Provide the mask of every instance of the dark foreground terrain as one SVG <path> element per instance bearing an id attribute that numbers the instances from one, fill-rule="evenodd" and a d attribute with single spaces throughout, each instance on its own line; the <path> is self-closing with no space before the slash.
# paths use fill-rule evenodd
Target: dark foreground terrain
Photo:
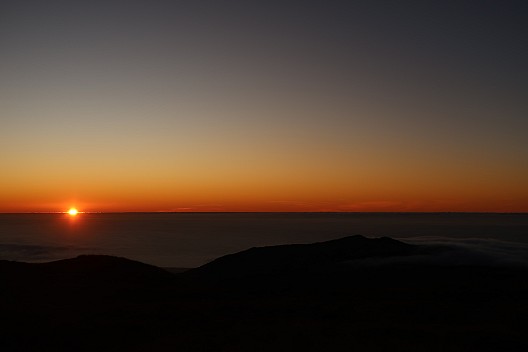
<path id="1" fill-rule="evenodd" d="M 0 261 L 0 351 L 114 351 L 156 351 L 161 350 L 196 351 L 528 351 L 528 270 L 520 265 L 474 262 L 461 262 L 454 259 L 461 254 L 446 246 L 409 245 L 389 238 L 367 239 L 359 235 L 322 243 L 256 248 L 220 258 L 204 266 L 178 274 L 172 274 L 159 268 L 121 258 L 105 256 L 87 256 L 41 264 Z"/>

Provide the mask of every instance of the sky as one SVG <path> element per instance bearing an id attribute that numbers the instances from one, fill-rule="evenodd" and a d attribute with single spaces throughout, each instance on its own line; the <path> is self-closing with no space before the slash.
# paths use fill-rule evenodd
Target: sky
<path id="1" fill-rule="evenodd" d="M 79 1 L 0 1 L 0 212 L 62 212 L 73 206 L 82 211 L 446 211 L 528 212 L 528 6 L 525 1 L 466 0 L 418 1 L 223 1 L 219 0 Z"/>

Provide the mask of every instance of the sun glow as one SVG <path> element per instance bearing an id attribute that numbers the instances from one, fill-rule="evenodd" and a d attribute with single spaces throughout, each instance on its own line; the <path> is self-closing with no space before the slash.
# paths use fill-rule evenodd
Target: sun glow
<path id="1" fill-rule="evenodd" d="M 78 214 L 78 210 L 74 208 L 72 208 L 68 210 L 68 214 L 71 216 L 74 216 Z"/>

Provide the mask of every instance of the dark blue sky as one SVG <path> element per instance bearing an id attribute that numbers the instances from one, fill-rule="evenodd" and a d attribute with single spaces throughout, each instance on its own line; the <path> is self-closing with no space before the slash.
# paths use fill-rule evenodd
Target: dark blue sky
<path id="1" fill-rule="evenodd" d="M 170 209 L 215 206 L 225 209 L 271 209 L 277 204 L 291 204 L 291 209 L 364 209 L 366 204 L 391 204 L 396 209 L 450 209 L 511 210 L 528 209 L 528 137 L 528 69 L 528 5 L 523 1 L 367 1 L 0 1 L 0 159 L 8 171 L 0 178 L 12 190 L 0 200 L 0 210 L 13 206 L 23 209 L 33 193 L 41 194 L 33 207 L 55 206 L 65 199 L 82 199 L 95 207 L 118 207 L 149 201 L 149 209 Z M 111 186 L 128 179 L 120 189 Z"/>

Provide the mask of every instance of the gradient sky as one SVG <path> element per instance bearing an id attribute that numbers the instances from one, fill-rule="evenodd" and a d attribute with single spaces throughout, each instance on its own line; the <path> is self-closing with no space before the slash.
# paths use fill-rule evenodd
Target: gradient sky
<path id="1" fill-rule="evenodd" d="M 202 1 L 198 0 L 164 1 L 16 1 L 0 1 L 0 212 L 63 211 L 72 206 L 91 211 L 528 211 L 528 6 L 526 1 L 420 1 Z"/>

